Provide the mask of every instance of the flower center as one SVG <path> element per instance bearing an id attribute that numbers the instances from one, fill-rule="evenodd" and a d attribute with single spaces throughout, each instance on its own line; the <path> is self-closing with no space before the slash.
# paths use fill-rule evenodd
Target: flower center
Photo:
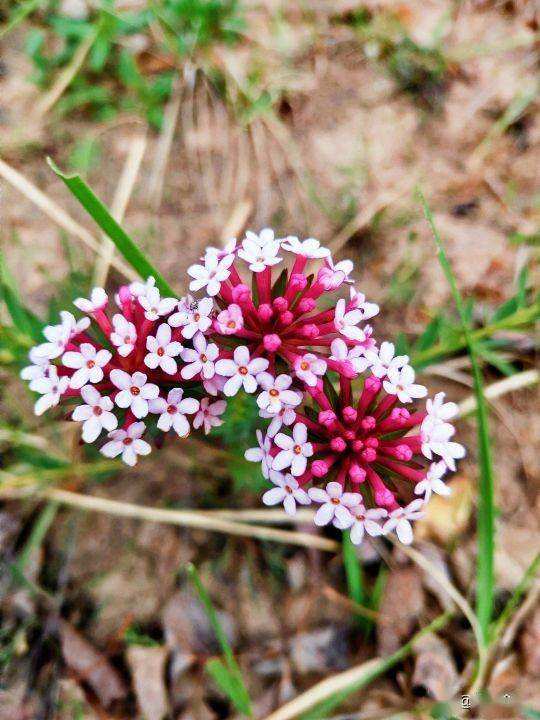
<path id="1" fill-rule="evenodd" d="M 242 375 L 246 375 L 248 374 L 248 370 L 246 366 L 240 366 L 238 370 L 238 372 Z"/>
<path id="2" fill-rule="evenodd" d="M 273 388 L 271 390 L 270 388 L 269 394 L 274 397 L 275 397 L 279 396 L 279 392 L 277 389 Z"/>
<path id="3" fill-rule="evenodd" d="M 176 413 L 177 409 L 176 406 L 172 405 L 168 405 L 167 409 L 167 413 L 172 415 Z"/>
<path id="4" fill-rule="evenodd" d="M 55 385 L 52 389 L 52 394 L 54 394 L 58 393 L 58 386 Z"/>
<path id="5" fill-rule="evenodd" d="M 161 347 L 160 346 L 157 350 L 157 354 L 159 357 L 163 357 L 165 353 L 164 349 Z"/>
<path id="6" fill-rule="evenodd" d="M 232 329 L 236 328 L 236 322 L 234 320 L 230 320 L 227 324 L 227 327 Z"/>
<path id="7" fill-rule="evenodd" d="M 335 505 L 341 504 L 340 503 L 340 499 L 338 498 L 331 498 L 331 503 Z"/>
<path id="8" fill-rule="evenodd" d="M 293 494 L 293 490 L 289 485 L 285 485 L 285 491 L 289 494 Z"/>
<path id="9" fill-rule="evenodd" d="M 125 336 L 124 340 L 124 344 L 131 344 L 131 340 L 130 336 Z"/>
<path id="10" fill-rule="evenodd" d="M 95 365 L 96 364 L 94 360 L 88 360 L 86 364 L 86 365 L 88 369 L 92 369 Z"/>
<path id="11" fill-rule="evenodd" d="M 128 445 L 132 444 L 133 440 L 131 437 L 126 437 L 125 439 L 124 437 L 123 443 L 124 445 Z"/>
<path id="12" fill-rule="evenodd" d="M 101 415 L 103 411 L 101 407 L 97 406 L 94 406 L 93 410 L 93 414 L 97 416 L 99 416 Z"/>
<path id="13" fill-rule="evenodd" d="M 134 396 L 138 396 L 140 393 L 140 388 L 136 386 L 132 386 L 130 389 L 131 394 Z"/>
<path id="14" fill-rule="evenodd" d="M 301 454 L 302 450 L 302 447 L 298 444 L 293 447 L 293 452 L 298 455 Z"/>
<path id="15" fill-rule="evenodd" d="M 199 321 L 201 317 L 199 313 L 195 313 L 194 315 L 194 319 L 197 323 Z"/>
<path id="16" fill-rule="evenodd" d="M 300 367 L 303 371 L 307 371 L 310 367 L 309 363 L 305 361 L 304 361 L 300 363 Z"/>
<path id="17" fill-rule="evenodd" d="M 205 354 L 201 354 L 200 356 L 200 360 L 204 363 L 206 363 L 208 360 L 207 356 Z"/>

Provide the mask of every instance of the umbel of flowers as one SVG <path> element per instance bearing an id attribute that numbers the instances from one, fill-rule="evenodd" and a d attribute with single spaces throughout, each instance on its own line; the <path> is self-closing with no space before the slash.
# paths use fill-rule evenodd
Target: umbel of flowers
<path id="1" fill-rule="evenodd" d="M 22 370 L 21 375 L 40 396 L 35 405 L 35 413 L 39 415 L 64 400 L 74 405 L 69 417 L 82 424 L 82 441 L 91 443 L 106 435 L 107 440 L 100 450 L 107 458 L 120 456 L 128 465 L 135 465 L 138 455 L 148 455 L 152 446 L 143 438 L 150 424 L 157 438 L 168 432 L 184 437 L 190 432 L 190 424 L 207 432 L 214 426 L 221 424 L 220 416 L 227 406 L 223 400 L 212 401 L 204 392 L 216 395 L 214 361 L 220 356 L 217 346 L 206 341 L 205 334 L 211 322 L 201 314 L 196 321 L 185 299 L 162 298 L 152 277 L 147 282 L 121 287 L 115 298 L 117 308 L 110 318 L 107 312 L 109 298 L 102 288 L 94 288 L 89 299 L 80 298 L 73 303 L 86 316 L 78 320 L 68 311 L 61 312 L 59 325 L 44 327 L 45 342 L 30 350 L 31 365 Z"/>
<path id="2" fill-rule="evenodd" d="M 464 456 L 464 448 L 453 440 L 454 428 L 449 421 L 458 412 L 455 403 L 444 403 L 444 393 L 439 393 L 423 407 L 417 408 L 417 401 L 427 395 L 427 389 L 417 383 L 407 355 L 394 357 L 394 345 L 384 342 L 378 350 L 368 350 L 365 355 L 369 369 L 364 378 L 354 382 L 344 375 L 338 376 L 338 391 L 329 379 L 319 380 L 315 386 L 306 386 L 303 408 L 296 408 L 289 431 L 259 435 L 259 447 L 247 451 L 246 459 L 261 462 L 263 475 L 276 486 L 264 493 L 263 502 L 268 505 L 282 503 L 289 514 L 296 513 L 296 504 L 308 505 L 312 502 L 318 505 L 314 520 L 318 526 L 332 524 L 341 529 L 350 528 L 352 542 L 359 544 L 365 535 L 378 536 L 395 531 L 400 541 L 407 544 L 413 540 L 411 521 L 421 517 L 424 505 L 433 493 L 448 494 L 449 489 L 442 479 L 448 469 L 455 470 L 455 460 Z"/>

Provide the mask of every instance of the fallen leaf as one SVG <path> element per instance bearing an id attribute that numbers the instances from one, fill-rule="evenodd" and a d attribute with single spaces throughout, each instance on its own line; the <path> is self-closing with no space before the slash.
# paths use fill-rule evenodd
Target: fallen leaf
<path id="1" fill-rule="evenodd" d="M 422 583 L 422 571 L 415 567 L 398 567 L 391 570 L 388 576 L 379 610 L 381 617 L 389 619 L 377 624 L 377 635 L 378 655 L 385 656 L 397 650 L 418 624 L 418 618 L 424 607 L 424 593 Z"/>
<path id="2" fill-rule="evenodd" d="M 147 720 L 160 720 L 168 714 L 168 700 L 165 682 L 165 670 L 170 650 L 166 647 L 146 647 L 134 645 L 128 648 L 126 655 L 131 674 L 138 707 L 142 716 Z"/>
<path id="3" fill-rule="evenodd" d="M 452 654 L 445 641 L 434 635 L 429 635 L 422 638 L 414 646 L 415 666 L 412 681 L 414 694 L 428 697 L 437 701 L 448 701 L 452 699 L 459 688 L 459 677 Z"/>

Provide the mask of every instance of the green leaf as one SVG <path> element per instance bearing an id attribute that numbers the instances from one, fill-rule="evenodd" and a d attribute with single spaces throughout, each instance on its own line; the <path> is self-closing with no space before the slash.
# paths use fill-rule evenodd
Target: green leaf
<path id="1" fill-rule="evenodd" d="M 324 392 L 329 400 L 331 405 L 333 409 L 337 412 L 339 405 L 339 397 L 333 382 L 330 378 L 327 372 L 323 377 L 323 384 Z"/>
<path id="2" fill-rule="evenodd" d="M 4 302 L 16 329 L 30 338 L 36 341 L 41 339 L 42 324 L 36 316 L 24 307 L 21 300 L 15 285 L 15 281 L 10 272 L 5 261 L 4 253 L 0 251 L 0 299 Z"/>
<path id="3" fill-rule="evenodd" d="M 425 330 L 416 343 L 416 350 L 421 351 L 425 350 L 434 345 L 439 335 L 441 320 L 439 314 L 430 321 Z"/>
<path id="4" fill-rule="evenodd" d="M 501 354 L 491 349 L 481 342 L 476 345 L 478 354 L 484 358 L 487 362 L 498 370 L 504 375 L 510 376 L 518 372 L 514 365 L 506 360 Z"/>
<path id="5" fill-rule="evenodd" d="M 366 599 L 365 594 L 363 570 L 362 566 L 357 554 L 356 548 L 350 537 L 350 531 L 344 531 L 342 537 L 342 555 L 347 582 L 348 593 L 351 600 L 360 605 L 364 605 Z M 358 626 L 366 630 L 371 622 L 364 617 L 358 615 L 355 619 Z"/>
<path id="6" fill-rule="evenodd" d="M 38 517 L 33 526 L 29 536 L 15 564 L 16 568 L 24 575 L 25 570 L 32 555 L 41 545 L 55 517 L 58 508 L 58 504 L 53 502 L 49 502 L 45 506 Z"/>
<path id="7" fill-rule="evenodd" d="M 242 685 L 238 683 L 237 677 L 229 671 L 223 661 L 217 658 L 213 658 L 205 663 L 205 668 L 217 685 L 231 701 L 237 710 L 245 715 L 251 716 L 251 710 L 249 702 L 246 702 Z"/>
<path id="8" fill-rule="evenodd" d="M 480 464 L 480 479 L 478 501 L 478 545 L 476 610 L 485 645 L 489 643 L 490 625 L 493 612 L 494 592 L 494 547 L 495 543 L 494 524 L 495 513 L 494 496 L 494 477 L 487 404 L 484 395 L 483 380 L 477 356 L 477 346 L 471 334 L 465 307 L 441 239 L 435 225 L 432 213 L 422 192 L 418 189 L 418 195 L 435 241 L 438 258 L 450 288 L 461 322 L 466 344 L 470 357 L 474 388 L 477 405 L 479 458 Z"/>
<path id="9" fill-rule="evenodd" d="M 156 280 L 156 284 L 160 291 L 168 296 L 176 296 L 171 287 L 146 256 L 111 215 L 100 199 L 96 196 L 79 175 L 66 175 L 58 168 L 52 160 L 48 157 L 48 164 L 55 173 L 64 183 L 98 225 L 114 243 L 119 251 L 130 265 L 145 279 L 152 275 Z"/>

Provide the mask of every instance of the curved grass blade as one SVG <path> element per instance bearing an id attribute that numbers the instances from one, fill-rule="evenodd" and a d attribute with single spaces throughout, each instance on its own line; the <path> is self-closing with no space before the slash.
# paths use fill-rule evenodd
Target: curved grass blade
<path id="1" fill-rule="evenodd" d="M 430 226 L 437 248 L 437 256 L 448 283 L 461 321 L 463 333 L 470 357 L 474 388 L 477 404 L 479 457 L 480 463 L 480 479 L 478 503 L 478 547 L 476 612 L 484 644 L 488 646 L 490 638 L 490 625 L 493 612 L 494 590 L 494 518 L 495 514 L 494 497 L 494 478 L 489 427 L 488 411 L 484 391 L 476 343 L 472 336 L 465 305 L 461 296 L 442 241 L 435 225 L 432 213 L 422 192 L 419 188 L 417 192 L 426 218 Z"/>
<path id="2" fill-rule="evenodd" d="M 162 293 L 168 296 L 175 296 L 174 291 L 161 274 L 152 264 L 147 257 L 111 215 L 105 206 L 101 201 L 86 184 L 79 175 L 65 175 L 49 157 L 46 161 L 55 173 L 64 183 L 106 235 L 112 240 L 118 250 L 130 265 L 145 279 L 152 275 L 156 280 L 156 285 Z"/>

